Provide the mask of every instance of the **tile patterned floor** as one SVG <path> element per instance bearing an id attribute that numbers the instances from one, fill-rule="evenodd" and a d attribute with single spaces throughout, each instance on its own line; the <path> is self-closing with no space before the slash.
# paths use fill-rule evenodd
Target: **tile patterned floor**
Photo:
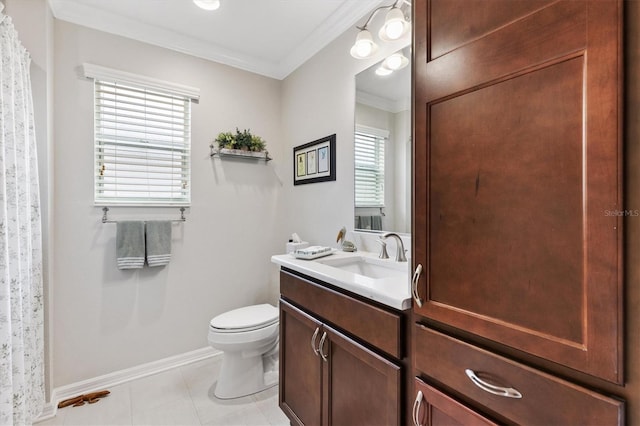
<path id="1" fill-rule="evenodd" d="M 134 426 L 151 425 L 211 425 L 238 426 L 242 425 L 269 426 L 282 426 L 289 425 L 289 421 L 278 407 L 278 390 L 277 386 L 253 395 L 233 400 L 221 400 L 215 397 L 213 393 L 221 362 L 220 356 L 202 361 L 110 388 L 111 394 L 95 404 L 59 409 L 56 417 L 37 424 L 37 426 L 98 425 L 105 426 L 128 425 Z"/>

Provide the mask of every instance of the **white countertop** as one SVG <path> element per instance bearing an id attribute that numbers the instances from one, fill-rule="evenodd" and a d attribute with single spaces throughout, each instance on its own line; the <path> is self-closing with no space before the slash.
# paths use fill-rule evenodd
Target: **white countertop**
<path id="1" fill-rule="evenodd" d="M 279 265 L 323 281 L 335 286 L 399 310 L 411 309 L 411 301 L 409 277 L 410 262 L 396 263 L 394 259 L 379 260 L 375 253 L 361 252 L 349 253 L 338 251 L 332 255 L 314 260 L 297 259 L 289 254 L 276 255 L 272 256 L 271 261 Z M 406 276 L 399 276 L 383 278 L 372 278 L 320 263 L 325 259 L 332 258 L 363 257 L 375 258 L 377 262 L 391 262 L 390 266 L 396 269 L 406 266 Z"/>

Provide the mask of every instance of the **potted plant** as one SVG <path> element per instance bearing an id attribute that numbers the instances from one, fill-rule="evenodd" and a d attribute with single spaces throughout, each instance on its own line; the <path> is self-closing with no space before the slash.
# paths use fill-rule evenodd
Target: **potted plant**
<path id="1" fill-rule="evenodd" d="M 240 131 L 237 127 L 235 134 L 230 132 L 220 132 L 215 141 L 218 145 L 218 153 L 225 154 L 241 155 L 255 157 L 263 157 L 268 158 L 268 153 L 266 150 L 266 143 L 260 136 L 254 135 L 247 129 Z"/>

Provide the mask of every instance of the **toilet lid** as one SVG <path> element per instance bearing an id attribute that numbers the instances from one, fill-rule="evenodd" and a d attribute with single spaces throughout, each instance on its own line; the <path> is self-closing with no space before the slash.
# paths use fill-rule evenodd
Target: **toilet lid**
<path id="1" fill-rule="evenodd" d="M 213 318 L 210 323 L 211 327 L 218 329 L 235 330 L 239 330 L 256 329 L 270 325 L 278 321 L 278 309 L 270 304 L 260 304 L 240 308 L 223 313 Z"/>

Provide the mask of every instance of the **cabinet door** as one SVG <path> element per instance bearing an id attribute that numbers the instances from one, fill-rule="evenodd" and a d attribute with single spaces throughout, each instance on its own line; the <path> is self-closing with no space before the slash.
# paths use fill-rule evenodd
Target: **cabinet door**
<path id="1" fill-rule="evenodd" d="M 321 349 L 326 360 L 323 364 L 325 410 L 325 417 L 330 425 L 370 426 L 381 425 L 399 425 L 401 420 L 401 370 L 399 366 L 378 355 L 335 330 L 325 325 L 324 328 L 328 335 L 327 344 Z"/>
<path id="2" fill-rule="evenodd" d="M 316 348 L 319 342 L 322 326 L 318 321 L 296 308 L 281 299 L 280 304 L 280 339 L 279 364 L 280 368 L 279 399 L 279 406 L 291 420 L 292 424 L 307 425 L 321 425 L 321 420 L 322 392 L 321 394 L 322 376 L 321 371 L 322 363 L 318 354 L 313 350 L 312 345 Z"/>
<path id="3" fill-rule="evenodd" d="M 415 384 L 416 396 L 412 414 L 414 426 L 495 426 L 498 424 L 474 411 L 446 394 L 416 378 L 414 384 Z"/>
<path id="4" fill-rule="evenodd" d="M 424 265 L 417 292 L 425 299 L 422 307 L 413 306 L 416 313 L 617 384 L 623 382 L 622 319 L 621 118 L 621 30 L 622 2 L 615 0 L 467 0 L 415 0 L 415 10 L 415 92 L 414 263 Z"/>

